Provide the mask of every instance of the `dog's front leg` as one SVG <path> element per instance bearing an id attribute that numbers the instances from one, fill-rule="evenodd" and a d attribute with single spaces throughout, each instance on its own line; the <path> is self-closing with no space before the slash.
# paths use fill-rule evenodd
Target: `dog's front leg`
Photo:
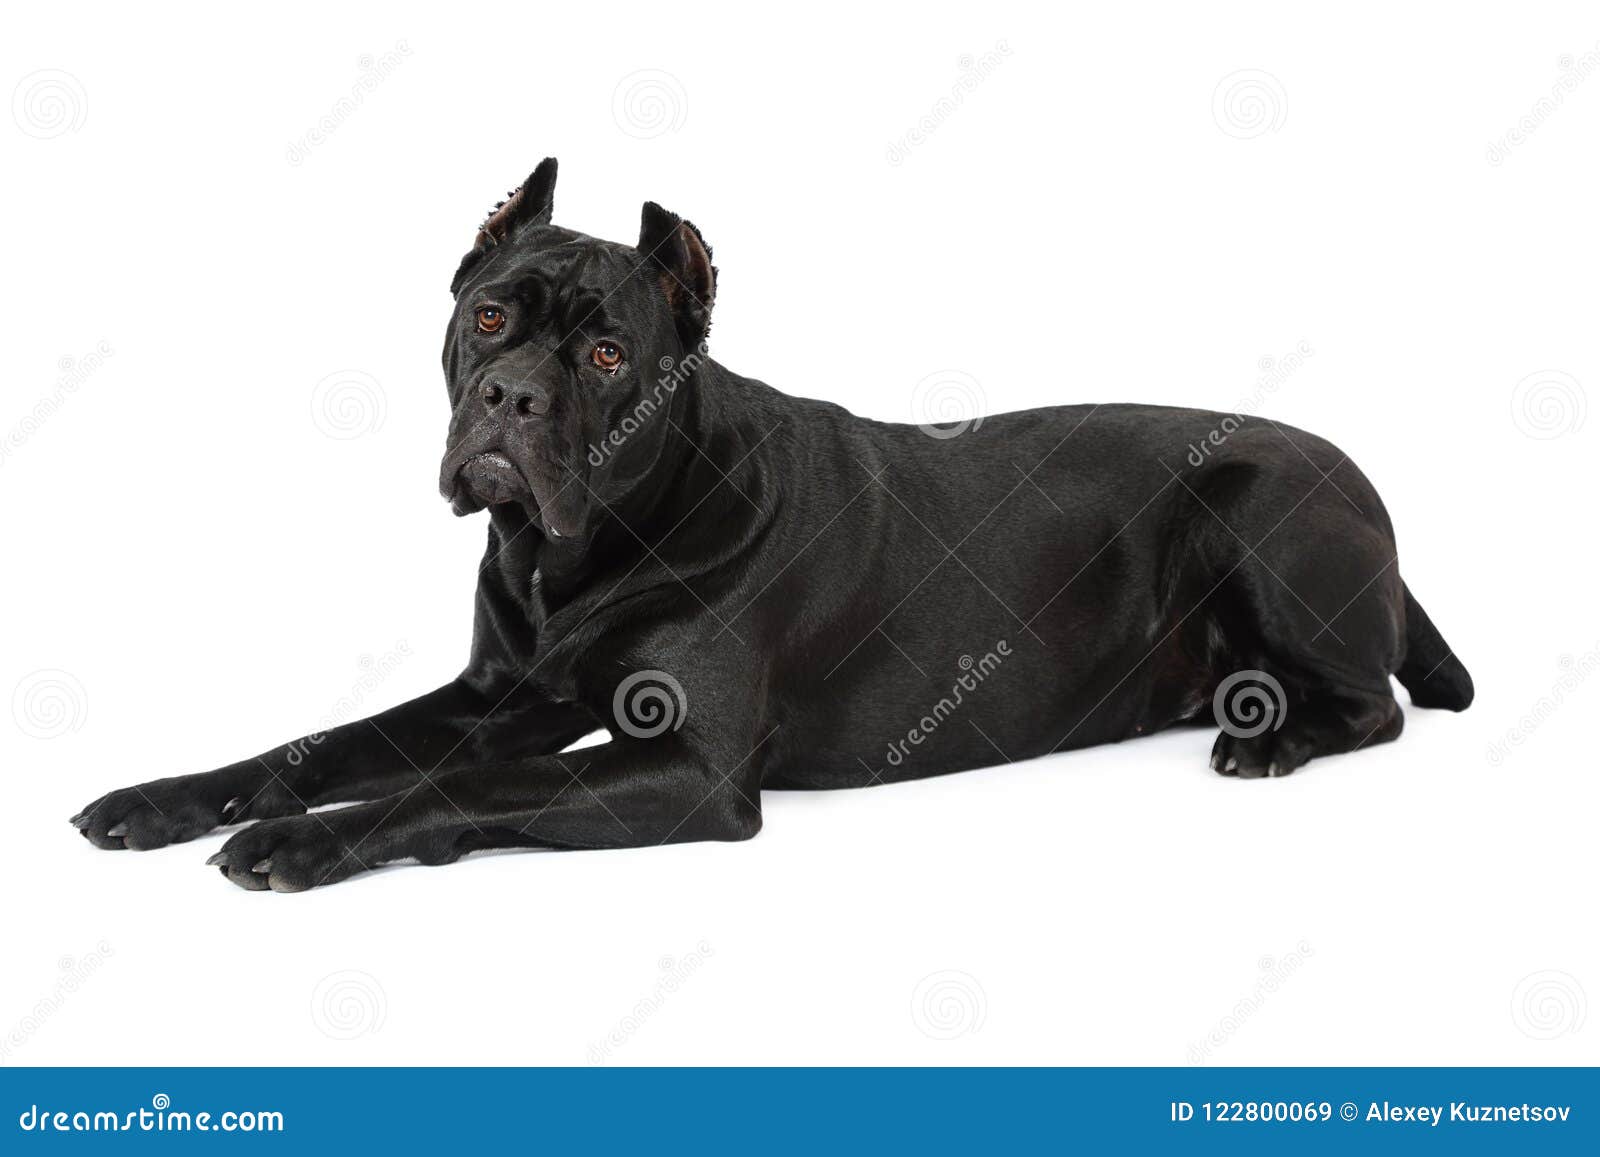
<path id="1" fill-rule="evenodd" d="M 315 805 L 385 797 L 421 783 L 435 770 L 558 750 L 599 727 L 593 716 L 577 705 L 552 703 L 515 683 L 459 680 L 377 715 L 304 737 L 214 771 L 162 779 L 111 792 L 85 807 L 71 821 L 93 845 L 109 849 L 149 849 L 196 838 L 218 827 L 255 819 L 296 815 Z"/>
<path id="2" fill-rule="evenodd" d="M 232 881 L 250 890 L 299 891 L 340 880 L 385 863 L 412 858 L 429 865 L 448 863 L 475 849 L 518 846 L 582 849 L 634 847 L 686 841 L 747 839 L 760 830 L 759 775 L 754 757 L 722 771 L 678 739 L 619 740 L 559 756 L 548 756 L 441 773 L 393 797 L 337 810 L 264 821 L 234 835 L 211 861 Z"/>

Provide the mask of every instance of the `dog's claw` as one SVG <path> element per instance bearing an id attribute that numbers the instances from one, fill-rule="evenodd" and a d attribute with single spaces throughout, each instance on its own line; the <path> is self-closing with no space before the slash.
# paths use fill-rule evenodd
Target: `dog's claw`
<path id="1" fill-rule="evenodd" d="M 80 812 L 71 817 L 69 822 L 72 826 L 77 827 L 81 826 L 86 814 L 85 812 Z"/>
<path id="2" fill-rule="evenodd" d="M 257 874 L 266 875 L 270 874 L 272 866 L 272 860 L 269 857 L 258 862 L 252 867 L 251 871 Z"/>
<path id="3" fill-rule="evenodd" d="M 128 830 L 126 822 L 122 822 L 115 825 L 108 829 L 106 833 L 107 837 L 121 837 L 126 836 Z"/>
<path id="4" fill-rule="evenodd" d="M 1238 761 L 1236 757 L 1230 757 L 1222 769 L 1226 772 L 1232 772 L 1237 770 L 1238 765 Z"/>
<path id="5" fill-rule="evenodd" d="M 227 858 L 226 852 L 220 851 L 211 856 L 205 861 L 208 866 L 220 866 L 225 865 Z"/>

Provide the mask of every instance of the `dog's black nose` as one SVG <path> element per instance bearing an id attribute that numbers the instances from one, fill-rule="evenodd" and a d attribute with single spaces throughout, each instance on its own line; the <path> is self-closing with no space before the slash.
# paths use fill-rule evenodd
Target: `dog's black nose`
<path id="1" fill-rule="evenodd" d="M 530 383 L 509 383 L 496 379 L 485 381 L 480 390 L 480 396 L 491 411 L 496 408 L 509 397 L 515 410 L 521 416 L 539 416 L 547 413 L 550 407 L 549 393 L 541 387 Z"/>

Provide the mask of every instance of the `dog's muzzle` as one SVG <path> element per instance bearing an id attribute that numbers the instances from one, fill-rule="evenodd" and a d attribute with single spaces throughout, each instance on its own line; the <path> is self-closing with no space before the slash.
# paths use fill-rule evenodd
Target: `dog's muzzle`
<path id="1" fill-rule="evenodd" d="M 473 441 L 450 448 L 442 461 L 439 488 L 456 515 L 464 516 L 501 503 L 517 503 L 553 538 L 573 537 L 579 529 L 581 503 L 575 502 L 581 489 L 572 478 L 565 485 L 555 480 L 552 472 L 519 465 L 513 455 L 498 447 Z"/>
<path id="2" fill-rule="evenodd" d="M 490 505 L 521 500 L 531 496 L 530 488 L 510 459 L 498 450 L 473 456 L 462 466 L 455 479 L 448 497 L 455 513 L 465 515 Z"/>
<path id="3" fill-rule="evenodd" d="M 572 481 L 556 464 L 545 465 L 542 456 L 532 448 L 549 440 L 540 427 L 546 422 L 552 399 L 548 390 L 536 382 L 499 375 L 486 378 L 460 403 L 454 423 L 459 431 L 441 463 L 440 490 L 457 515 L 467 515 L 492 505 L 516 502 L 553 537 L 569 537 L 577 531 L 576 494 L 566 495 Z"/>

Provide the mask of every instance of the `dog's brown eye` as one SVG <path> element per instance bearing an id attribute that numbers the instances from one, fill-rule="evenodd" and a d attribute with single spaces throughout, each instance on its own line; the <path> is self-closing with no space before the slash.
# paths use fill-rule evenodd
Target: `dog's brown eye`
<path id="1" fill-rule="evenodd" d="M 489 306 L 479 308 L 476 312 L 477 327 L 480 332 L 490 334 L 498 333 L 504 326 L 506 319 L 505 314 L 499 308 Z"/>
<path id="2" fill-rule="evenodd" d="M 591 355 L 593 363 L 598 367 L 609 372 L 614 371 L 621 365 L 624 356 L 622 349 L 613 342 L 603 341 L 596 344 Z"/>

